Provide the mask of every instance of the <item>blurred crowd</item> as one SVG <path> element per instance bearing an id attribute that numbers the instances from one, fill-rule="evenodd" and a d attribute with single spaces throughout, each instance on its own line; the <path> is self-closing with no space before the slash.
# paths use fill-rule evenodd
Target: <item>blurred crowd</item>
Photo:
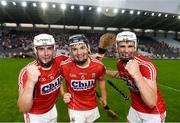
<path id="1" fill-rule="evenodd" d="M 0 36 L 0 58 L 4 58 L 8 57 L 12 58 L 12 57 L 16 58 L 20 58 L 33 57 L 32 48 L 31 42 L 32 42 L 34 36 L 43 32 L 31 31 L 20 31 L 14 30 L 8 31 L 1 31 Z M 154 39 L 150 37 L 144 36 L 138 36 L 139 41 L 138 44 L 138 50 L 141 54 L 151 58 L 180 58 L 180 49 L 171 47 L 167 44 L 164 42 L 159 42 Z M 64 53 L 64 54 L 68 53 L 68 42 L 67 42 L 70 35 L 75 34 L 72 32 L 52 32 L 54 33 L 50 33 L 55 37 L 57 44 L 58 53 Z M 97 51 L 98 44 L 100 37 L 103 33 L 91 33 L 88 32 L 84 33 L 89 40 L 89 41 L 91 48 L 92 53 L 96 53 Z M 112 57 L 110 58 L 116 57 L 116 51 L 115 44 L 113 47 L 109 48 L 107 53 L 106 54 L 107 57 Z"/>

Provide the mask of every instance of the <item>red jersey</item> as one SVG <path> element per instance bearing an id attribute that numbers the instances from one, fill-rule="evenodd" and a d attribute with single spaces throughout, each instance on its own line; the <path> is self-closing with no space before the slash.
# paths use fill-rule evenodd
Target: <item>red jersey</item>
<path id="1" fill-rule="evenodd" d="M 61 68 L 60 70 L 63 77 L 65 78 L 67 91 L 68 92 L 71 94 L 72 98 L 72 100 L 68 104 L 68 108 L 74 110 L 90 110 L 96 107 L 97 107 L 96 94 L 96 80 L 98 80 L 98 78 L 104 74 L 105 74 L 105 70 L 106 72 L 104 65 L 97 60 L 92 58 L 90 58 L 91 61 L 87 67 L 81 68 L 74 63 L 71 59 L 69 59 L 63 62 L 62 63 L 60 67 Z"/>
<path id="2" fill-rule="evenodd" d="M 132 107 L 138 111 L 146 113 L 157 114 L 164 113 L 166 109 L 165 107 L 165 103 L 164 103 L 163 99 L 160 94 L 159 88 L 157 88 L 157 102 L 155 107 L 153 108 L 152 109 L 147 106 L 146 105 L 141 98 L 140 92 L 139 91 L 134 80 L 129 74 L 127 70 L 125 68 L 125 64 L 121 61 L 120 60 L 117 64 L 117 66 L 119 73 L 120 78 L 124 81 L 129 88 L 130 89 L 131 99 Z M 142 76 L 150 80 L 155 81 L 156 81 L 156 69 L 155 67 L 149 59 L 145 57 L 137 55 L 134 55 L 134 59 L 136 59 L 138 61 L 141 74 L 142 74 Z"/>
<path id="3" fill-rule="evenodd" d="M 50 70 L 47 70 L 39 69 L 41 74 L 35 86 L 33 96 L 33 104 L 32 108 L 29 113 L 38 114 L 40 114 L 48 112 L 54 105 L 57 99 L 59 93 L 60 93 L 59 89 L 61 85 L 61 82 L 62 78 L 60 74 L 60 63 L 68 58 L 67 56 L 61 55 L 54 58 L 53 64 Z M 30 63 L 22 69 L 19 75 L 19 90 L 20 92 L 23 87 L 24 89 L 27 79 L 27 69 L 26 69 L 28 66 L 33 64 L 38 65 L 37 61 L 35 59 L 34 61 Z"/>

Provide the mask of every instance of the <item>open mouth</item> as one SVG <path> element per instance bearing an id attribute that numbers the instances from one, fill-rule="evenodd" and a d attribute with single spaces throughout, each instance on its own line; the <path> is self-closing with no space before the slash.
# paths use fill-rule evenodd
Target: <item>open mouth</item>
<path id="1" fill-rule="evenodd" d="M 132 54 L 124 53 L 120 53 L 120 55 L 119 56 L 123 58 L 127 58 L 132 57 Z"/>

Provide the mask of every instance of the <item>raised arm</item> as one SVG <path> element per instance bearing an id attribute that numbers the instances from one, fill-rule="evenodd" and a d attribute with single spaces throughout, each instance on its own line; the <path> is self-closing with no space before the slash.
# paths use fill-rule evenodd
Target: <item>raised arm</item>
<path id="1" fill-rule="evenodd" d="M 19 92 L 18 102 L 17 103 L 20 111 L 24 113 L 29 112 L 31 109 L 33 105 L 33 95 L 35 87 L 35 85 L 38 81 L 38 77 L 40 76 L 39 67 L 35 66 L 36 65 L 32 65 L 28 67 L 27 70 L 27 80 L 24 88 L 22 88 Z"/>
<path id="2" fill-rule="evenodd" d="M 106 70 L 106 74 L 109 76 L 110 76 L 114 78 L 119 78 L 119 72 L 118 71 Z"/>
<path id="3" fill-rule="evenodd" d="M 134 60 L 130 60 L 127 64 L 125 68 L 134 79 L 139 90 L 141 95 L 141 97 L 144 102 L 149 108 L 153 108 L 156 104 L 157 100 L 157 87 L 156 82 L 155 80 L 151 80 L 144 77 L 143 76 L 139 68 L 139 66 L 138 61 Z"/>

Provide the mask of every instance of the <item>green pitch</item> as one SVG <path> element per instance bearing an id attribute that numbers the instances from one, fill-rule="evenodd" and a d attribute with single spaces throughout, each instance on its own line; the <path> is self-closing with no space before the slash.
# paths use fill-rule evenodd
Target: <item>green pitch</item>
<path id="1" fill-rule="evenodd" d="M 26 64 L 32 60 L 33 59 L 0 59 L 0 89 L 1 87 L 0 96 L 0 122 L 18 122 L 23 121 L 23 115 L 19 112 L 17 107 L 18 89 L 18 75 L 21 68 Z M 158 81 L 157 81 L 159 88 L 160 86 L 161 94 L 164 98 L 166 102 L 167 108 L 167 116 L 166 121 L 169 122 L 173 122 L 178 121 L 180 122 L 179 114 L 180 106 L 180 61 L 178 60 L 154 60 L 153 62 L 156 64 L 158 76 Z M 115 120 L 112 119 L 108 117 L 108 116 L 104 110 L 100 104 L 99 106 L 101 117 L 96 121 L 103 122 L 121 122 L 126 121 L 126 117 L 130 105 L 130 101 L 125 101 L 112 87 L 107 84 L 108 99 L 108 103 L 109 107 L 117 113 L 119 114 L 119 118 Z M 62 102 L 62 98 L 60 96 L 57 102 L 58 114 L 58 121 L 61 122 L 69 122 L 67 110 L 67 106 L 66 104 Z M 112 80 L 126 95 L 129 95 L 129 92 L 125 84 L 121 81 L 116 79 L 109 78 L 107 78 Z M 109 70 L 110 69 L 115 69 L 116 59 L 105 59 L 103 62 Z"/>

